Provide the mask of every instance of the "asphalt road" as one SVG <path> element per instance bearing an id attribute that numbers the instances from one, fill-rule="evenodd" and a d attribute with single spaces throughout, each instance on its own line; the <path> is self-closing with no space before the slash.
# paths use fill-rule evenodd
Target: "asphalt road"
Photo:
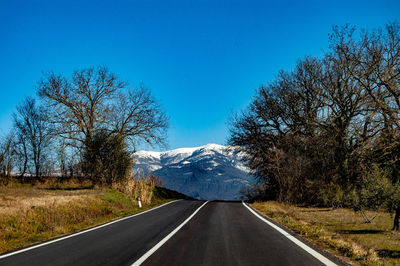
<path id="1" fill-rule="evenodd" d="M 179 230 L 157 250 L 144 261 L 143 265 L 324 265 L 314 257 L 254 215 L 239 202 L 208 202 Z M 198 201 L 178 201 L 152 211 L 76 236 L 0 259 L 0 265 L 130 265 L 135 262 L 186 220 L 205 202 Z"/>

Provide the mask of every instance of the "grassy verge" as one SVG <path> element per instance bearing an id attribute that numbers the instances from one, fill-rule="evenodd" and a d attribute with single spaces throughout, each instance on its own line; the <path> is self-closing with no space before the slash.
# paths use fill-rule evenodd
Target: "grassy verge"
<path id="1" fill-rule="evenodd" d="M 2 253 L 56 237 L 63 235 L 72 233 L 107 222 L 108 221 L 137 213 L 149 209 L 167 202 L 179 197 L 180 196 L 161 188 L 155 188 L 153 197 L 151 203 L 145 205 L 140 209 L 137 205 L 136 201 L 122 193 L 115 190 L 93 189 L 76 189 L 72 190 L 68 189 L 46 189 L 29 186 L 15 186 L 11 187 L 0 187 L 0 253 Z"/>
<path id="2" fill-rule="evenodd" d="M 382 212 L 368 213 L 370 216 L 377 215 L 372 223 L 364 223 L 361 215 L 349 209 L 309 208 L 301 207 L 274 202 L 256 202 L 250 205 L 267 217 L 285 226 L 317 245 L 328 250 L 332 253 L 341 257 L 346 261 L 352 264 L 367 265 L 400 265 L 400 233 L 391 231 L 392 219 L 389 213 Z"/>

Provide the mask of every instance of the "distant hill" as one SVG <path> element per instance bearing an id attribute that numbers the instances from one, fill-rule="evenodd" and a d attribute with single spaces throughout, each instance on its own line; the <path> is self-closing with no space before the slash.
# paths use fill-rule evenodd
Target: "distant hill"
<path id="1" fill-rule="evenodd" d="M 179 192 L 198 199 L 215 200 L 236 200 L 241 198 L 240 190 L 256 182 L 254 178 L 249 172 L 249 169 L 241 162 L 242 155 L 235 153 L 233 147 L 224 146 L 215 144 L 209 144 L 204 146 L 192 148 L 184 148 L 163 152 L 139 151 L 134 154 L 136 160 L 135 171 L 141 171 L 145 173 L 152 173 L 160 178 L 163 182 L 162 186 Z"/>

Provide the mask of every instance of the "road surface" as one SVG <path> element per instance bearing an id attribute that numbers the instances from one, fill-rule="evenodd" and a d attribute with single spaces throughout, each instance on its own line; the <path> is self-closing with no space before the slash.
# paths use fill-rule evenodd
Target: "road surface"
<path id="1" fill-rule="evenodd" d="M 0 254 L 0 265 L 131 265 L 142 261 L 144 265 L 324 265 L 322 262 L 254 215 L 241 202 L 208 202 L 183 200 L 174 202 L 154 210 L 81 234 L 12 255 L 5 257 Z"/>

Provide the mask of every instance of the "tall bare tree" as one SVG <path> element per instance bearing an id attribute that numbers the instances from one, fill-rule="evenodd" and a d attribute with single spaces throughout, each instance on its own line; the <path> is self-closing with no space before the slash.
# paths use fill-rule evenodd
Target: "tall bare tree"
<path id="1" fill-rule="evenodd" d="M 168 118 L 151 95 L 148 89 L 142 87 L 138 89 L 129 89 L 127 82 L 122 81 L 105 67 L 99 67 L 80 70 L 74 72 L 71 79 L 52 73 L 47 74 L 39 83 L 38 95 L 48 104 L 50 121 L 56 125 L 56 131 L 58 135 L 68 140 L 68 144 L 76 147 L 81 148 L 87 140 L 91 139 L 97 130 L 104 130 L 111 134 L 118 133 L 134 141 L 143 140 L 150 144 L 165 144 L 165 135 L 168 124 Z"/>
<path id="2" fill-rule="evenodd" d="M 13 133 L 11 131 L 11 133 L 4 137 L 5 138 L 0 139 L 0 174 L 1 174 L 8 179 L 12 176 L 12 172 L 15 164 L 16 155 L 15 146 L 15 137 Z"/>
<path id="3" fill-rule="evenodd" d="M 48 122 L 44 109 L 37 105 L 35 99 L 28 97 L 17 106 L 17 110 L 14 114 L 14 127 L 23 152 L 24 164 L 23 170 L 25 171 L 27 160 L 31 161 L 33 166 L 36 179 L 41 177 L 45 161 L 48 156 L 48 149 L 51 142 L 52 130 L 52 125 Z"/>
<path id="4" fill-rule="evenodd" d="M 111 157 L 101 155 L 103 148 L 111 149 L 107 145 L 109 141 L 117 139 L 126 144 L 120 147 L 134 149 L 138 142 L 143 141 L 151 145 L 165 145 L 168 118 L 147 89 L 142 86 L 136 89 L 130 89 L 127 82 L 122 81 L 105 67 L 99 67 L 95 69 L 91 68 L 75 71 L 70 79 L 63 76 L 52 73 L 47 74 L 39 83 L 38 93 L 48 106 L 49 121 L 55 126 L 55 134 L 64 139 L 65 144 L 77 148 L 82 154 L 82 171 L 95 182 L 110 184 L 109 178 L 107 182 L 100 181 L 104 180 L 95 169 L 111 170 L 112 162 L 108 161 Z M 109 169 L 104 169 L 106 165 Z"/>
<path id="5" fill-rule="evenodd" d="M 334 197 L 336 202 L 339 194 L 343 203 L 361 209 L 384 204 L 396 212 L 393 229 L 399 230 L 400 210 L 400 76 L 400 26 L 396 23 L 389 23 L 384 30 L 369 31 L 363 30 L 360 38 L 354 37 L 355 29 L 347 25 L 343 27 L 335 27 L 330 37 L 330 48 L 321 59 L 306 58 L 298 63 L 295 70 L 288 72 L 282 71 L 275 80 L 259 89 L 248 109 L 233 119 L 230 142 L 234 145 L 239 145 L 248 155 L 248 163 L 269 191 L 262 194 L 279 200 L 312 203 L 320 203 L 328 195 Z M 372 190 L 380 186 L 364 183 L 371 182 L 371 176 L 378 176 L 389 171 L 391 184 L 380 188 L 387 191 L 378 199 Z M 344 198 L 351 192 L 355 195 L 354 199 Z M 308 196 L 298 196 L 308 192 Z M 360 203 L 370 205 L 360 207 Z M 364 198 L 368 190 L 369 196 Z M 378 164 L 378 168 L 372 166 Z"/>
<path id="6" fill-rule="evenodd" d="M 28 150 L 28 145 L 27 136 L 23 135 L 20 131 L 18 134 L 17 132 L 17 137 L 15 145 L 17 161 L 17 165 L 19 174 L 19 178 L 22 179 L 24 178 L 26 173 L 28 170 L 29 157 Z"/>

